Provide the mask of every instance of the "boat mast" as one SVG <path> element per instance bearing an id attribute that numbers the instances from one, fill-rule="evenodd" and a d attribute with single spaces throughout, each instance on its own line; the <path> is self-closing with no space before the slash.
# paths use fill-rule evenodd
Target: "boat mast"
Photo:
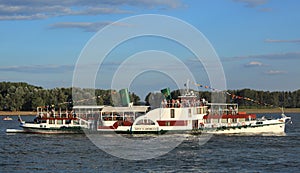
<path id="1" fill-rule="evenodd" d="M 187 79 L 187 81 L 185 85 L 186 87 L 186 95 L 190 94 L 189 93 L 189 79 Z"/>

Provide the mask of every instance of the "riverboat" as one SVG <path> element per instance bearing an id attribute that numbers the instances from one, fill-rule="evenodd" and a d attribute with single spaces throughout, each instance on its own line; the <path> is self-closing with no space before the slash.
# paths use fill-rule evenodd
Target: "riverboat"
<path id="1" fill-rule="evenodd" d="M 73 112 L 67 111 L 63 113 L 62 112 L 61 110 L 59 114 L 56 114 L 56 112 L 53 108 L 50 112 L 49 110 L 43 107 L 38 107 L 37 110 L 37 114 L 33 121 L 31 122 L 27 122 L 23 121 L 21 117 L 19 115 L 20 127 L 24 130 L 21 132 L 28 133 L 53 134 L 66 134 L 83 133 L 83 128 L 84 128 L 88 129 L 90 125 L 89 122 L 76 116 Z"/>
<path id="2" fill-rule="evenodd" d="M 100 106 L 84 105 L 74 106 L 72 111 L 64 114 L 60 113 L 56 115 L 54 110 L 44 112 L 45 108 L 38 107 L 37 111 L 38 113 L 33 122 L 26 122 L 21 120 L 20 126 L 25 132 L 54 134 L 61 133 L 81 133 L 85 132 L 100 133 L 114 133 L 137 134 L 143 134 L 152 133 L 156 134 L 173 133 L 196 134 L 208 133 L 217 134 L 260 134 L 264 133 L 281 134 L 285 134 L 285 124 L 292 119 L 286 116 L 282 112 L 282 117 L 277 119 L 257 118 L 255 114 L 248 114 L 244 112 L 239 112 L 238 108 L 238 104 L 226 103 L 208 103 L 204 98 L 200 99 L 194 93 L 187 88 L 184 94 L 175 99 L 171 99 L 169 88 L 165 94 L 166 89 L 162 90 L 164 97 L 159 107 L 155 108 L 148 106 L 133 106 L 127 97 L 125 106 L 108 106 L 104 105 Z"/>
<path id="3" fill-rule="evenodd" d="M 99 108 L 90 106 L 76 106 L 73 108 L 77 115 L 83 119 L 86 119 L 91 125 L 89 126 L 91 130 L 99 132 L 110 132 L 135 134 L 156 133 L 154 134 L 175 133 L 202 134 L 202 133 L 225 134 L 257 134 L 266 133 L 281 134 L 285 133 L 285 124 L 292 119 L 284 115 L 283 113 L 281 118 L 273 119 L 261 118 L 257 118 L 255 114 L 246 114 L 248 113 L 238 111 L 238 104 L 224 103 L 209 103 L 203 99 L 199 99 L 194 93 L 187 90 L 184 95 L 180 96 L 177 100 L 170 99 L 162 101 L 161 106 L 152 110 L 147 106 L 130 106 L 118 107 L 104 106 Z"/>

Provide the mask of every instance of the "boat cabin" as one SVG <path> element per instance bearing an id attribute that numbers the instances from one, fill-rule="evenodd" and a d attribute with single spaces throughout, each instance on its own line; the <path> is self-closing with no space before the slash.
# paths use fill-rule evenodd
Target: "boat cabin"
<path id="1" fill-rule="evenodd" d="M 79 118 L 84 119 L 90 123 L 91 125 L 91 129 L 96 130 L 94 129 L 99 130 L 116 129 L 120 126 L 131 126 L 135 119 L 149 111 L 149 106 L 137 106 L 123 107 L 101 106 L 74 106 L 73 109 L 75 113 Z"/>
<path id="2" fill-rule="evenodd" d="M 52 109 L 47 108 L 49 107 L 37 107 L 37 114 L 35 118 L 34 119 L 33 123 L 37 124 L 41 124 L 41 126 L 42 127 L 47 126 L 45 125 L 43 126 L 42 124 L 53 125 L 61 126 L 65 125 L 70 126 L 83 124 L 80 121 L 73 112 L 74 111 L 69 111 L 67 110 L 63 112 L 60 108 L 60 112 L 56 112 L 54 108 Z"/>
<path id="3" fill-rule="evenodd" d="M 207 113 L 203 118 L 204 120 L 204 124 L 210 124 L 208 123 L 215 124 L 225 124 L 227 125 L 232 123 L 237 124 L 241 124 L 247 122 L 252 121 L 256 119 L 256 115 L 254 114 L 248 114 L 244 112 L 239 112 L 238 109 L 238 104 L 234 103 L 230 104 L 226 103 L 208 103 L 209 107 L 210 107 L 207 112 Z"/>

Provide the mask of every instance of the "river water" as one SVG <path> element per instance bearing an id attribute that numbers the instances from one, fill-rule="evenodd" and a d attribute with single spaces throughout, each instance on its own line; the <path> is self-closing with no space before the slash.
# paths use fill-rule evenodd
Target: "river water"
<path id="1" fill-rule="evenodd" d="M 285 114 L 292 117 L 293 123 L 286 126 L 286 136 L 232 136 L 220 135 L 211 137 L 209 141 L 200 146 L 198 137 L 194 136 L 186 137 L 182 143 L 172 150 L 161 156 L 146 160 L 128 160 L 113 156 L 103 151 L 93 144 L 86 135 L 82 134 L 74 135 L 58 135 L 20 134 L 6 134 L 4 129 L 11 128 L 17 128 L 18 124 L 15 116 L 13 121 L 4 121 L 0 120 L 0 172 L 6 173 L 17 172 L 73 172 L 174 172 L 300 172 L 300 114 Z M 26 116 L 24 120 L 32 119 L 34 117 Z M 149 136 L 142 136 L 141 138 L 147 139 Z M 114 145 L 114 140 L 109 141 Z M 276 116 L 269 113 L 268 116 Z"/>

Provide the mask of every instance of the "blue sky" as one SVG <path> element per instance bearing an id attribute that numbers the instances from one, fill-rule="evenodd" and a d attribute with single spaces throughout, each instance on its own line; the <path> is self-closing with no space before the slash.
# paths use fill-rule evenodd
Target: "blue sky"
<path id="1" fill-rule="evenodd" d="M 288 90 L 292 91 L 300 88 L 300 82 L 298 78 L 300 74 L 300 2 L 296 0 L 184 0 L 118 0 L 114 1 L 106 0 L 92 0 L 88 1 L 82 0 L 49 1 L 27 0 L 0 0 L 0 33 L 1 37 L 0 48 L 1 63 L 0 68 L 0 81 L 26 82 L 46 88 L 63 87 L 71 87 L 73 70 L 79 55 L 84 46 L 98 30 L 115 21 L 123 18 L 141 14 L 159 14 L 173 16 L 189 23 L 201 31 L 214 47 L 222 62 L 226 78 L 227 88 L 233 89 L 249 88 L 263 90 Z M 131 48 L 141 44 L 138 40 L 133 44 L 123 44 L 123 50 L 116 53 L 112 53 L 111 57 L 103 66 L 103 71 L 110 71 L 114 63 L 118 62 L 118 57 L 129 56 Z M 135 82 L 146 84 L 151 83 L 144 80 L 153 82 L 152 78 L 157 78 L 157 74 L 153 73 L 137 78 Z M 189 58 L 187 54 L 178 52 L 180 50 L 169 45 L 166 49 L 179 53 L 187 62 Z M 131 88 L 136 93 L 146 92 L 143 86 L 137 85 Z M 207 76 L 197 76 L 197 81 L 204 84 L 208 83 Z M 151 38 L 147 44 L 140 47 L 141 51 L 148 48 L 149 44 L 151 49 L 156 49 L 155 44 L 151 46 Z M 98 88 L 108 88 L 104 83 L 100 76 Z M 153 90 L 158 90 L 163 85 L 152 85 Z"/>

